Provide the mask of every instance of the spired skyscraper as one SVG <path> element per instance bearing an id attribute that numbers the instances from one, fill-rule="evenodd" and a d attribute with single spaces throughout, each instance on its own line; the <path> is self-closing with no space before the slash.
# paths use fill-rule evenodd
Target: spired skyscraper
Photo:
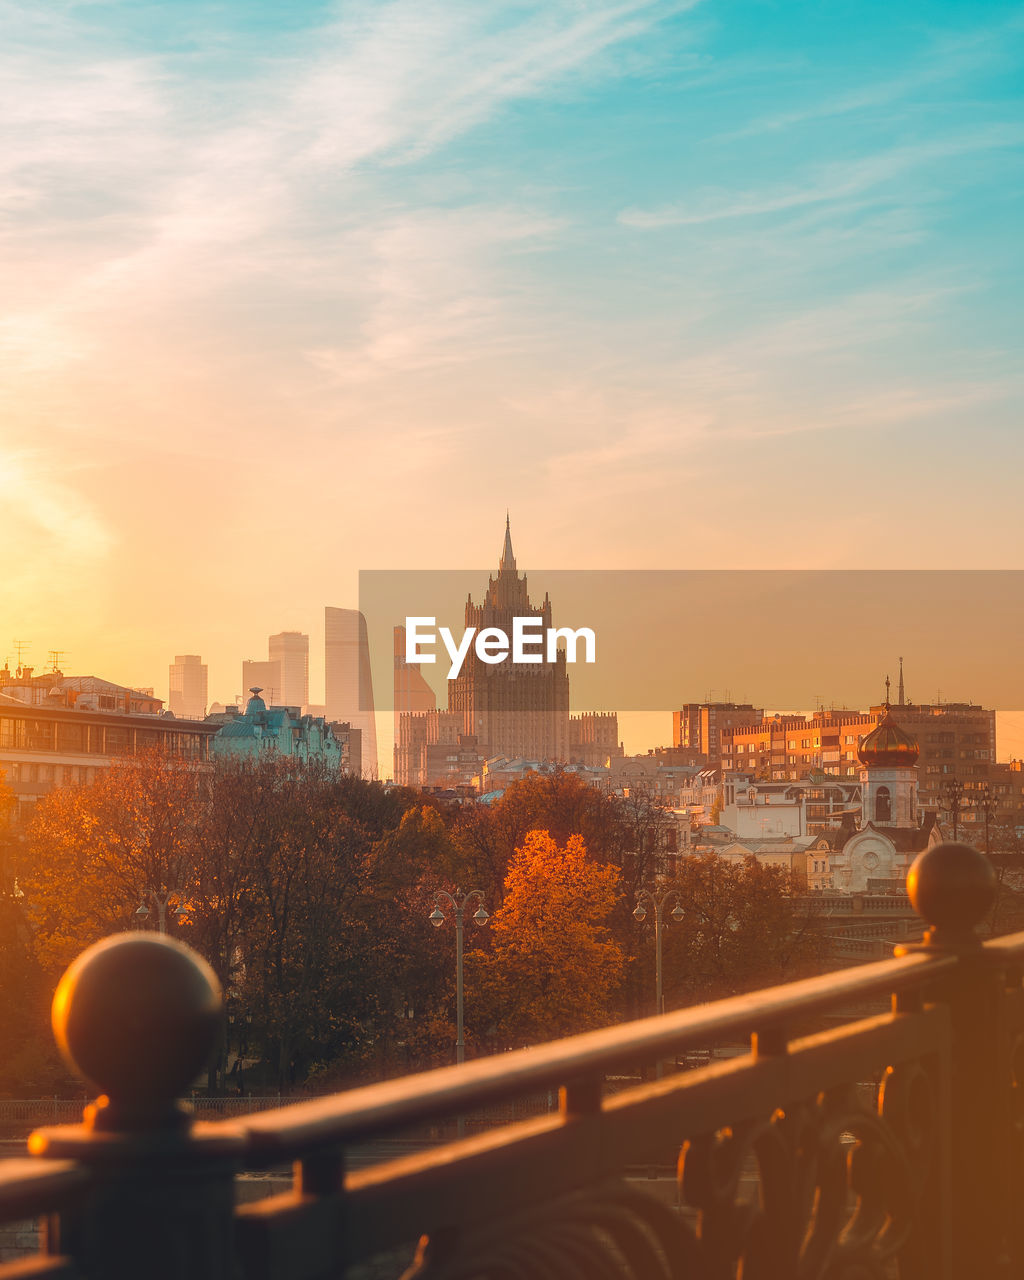
<path id="1" fill-rule="evenodd" d="M 484 757 L 501 756 L 541 761 L 566 761 L 569 757 L 569 683 L 564 650 L 559 650 L 554 662 L 514 663 L 509 659 L 493 665 L 482 662 L 471 649 L 456 680 L 449 682 L 449 711 L 461 715 L 465 734 L 475 736 Z M 496 577 L 490 577 L 482 602 L 476 605 L 470 595 L 465 606 L 465 627 L 498 627 L 511 636 L 514 617 L 542 618 L 544 629 L 552 627 L 551 603 L 548 594 L 537 607 L 529 599 L 527 577 L 518 573 L 507 516 L 503 548 Z"/>
<path id="2" fill-rule="evenodd" d="M 342 721 L 361 731 L 361 769 L 364 777 L 377 777 L 377 740 L 370 658 L 366 621 L 362 612 L 353 609 L 325 607 L 325 698 L 326 718 L 333 722 Z"/>

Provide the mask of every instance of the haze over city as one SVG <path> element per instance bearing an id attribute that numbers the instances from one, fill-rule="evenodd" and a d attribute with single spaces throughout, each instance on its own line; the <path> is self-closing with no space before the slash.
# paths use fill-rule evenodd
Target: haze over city
<path id="1" fill-rule="evenodd" d="M 73 669 L 158 689 L 175 652 L 202 652 L 218 697 L 236 693 L 238 662 L 281 628 L 321 635 L 324 604 L 355 606 L 358 569 L 489 566 L 505 507 L 513 508 L 524 567 L 1019 567 L 1020 253 L 1020 6 L 794 6 L 650 4 L 205 6 L 8 6 L 3 47 L 5 230 L 0 318 L 0 520 L 7 552 L 1 635 L 29 640 L 37 667 L 57 647 Z"/>
<path id="2" fill-rule="evenodd" d="M 1024 1165 L 1024 601 L 1022 207 L 1024 0 L 768 0 L 0 0 L 0 1149 L 0 1280 L 37 1275 L 195 1280 L 319 1276 L 477 1280 L 481 1277 L 999 1277 L 1024 1275 L 1020 1172 Z"/>

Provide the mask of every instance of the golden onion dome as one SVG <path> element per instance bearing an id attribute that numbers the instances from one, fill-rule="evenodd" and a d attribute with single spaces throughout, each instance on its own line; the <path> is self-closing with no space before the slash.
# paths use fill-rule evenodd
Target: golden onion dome
<path id="1" fill-rule="evenodd" d="M 887 705 L 885 714 L 874 730 L 865 737 L 858 750 L 859 759 L 866 767 L 908 767 L 916 765 L 920 752 L 918 742 L 897 724 Z"/>

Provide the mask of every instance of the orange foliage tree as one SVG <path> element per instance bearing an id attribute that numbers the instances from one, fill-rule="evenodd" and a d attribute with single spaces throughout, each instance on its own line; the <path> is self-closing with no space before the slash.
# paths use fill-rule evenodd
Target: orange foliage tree
<path id="1" fill-rule="evenodd" d="M 664 886 L 675 889 L 684 914 L 683 922 L 666 924 L 664 939 L 664 978 L 667 1003 L 670 1008 L 722 997 L 820 972 L 826 957 L 826 942 L 813 917 L 798 909 L 795 901 L 806 889 L 796 877 L 781 868 L 765 866 L 750 856 L 740 863 L 728 863 L 713 853 L 679 859 L 675 876 Z M 649 927 L 637 926 L 637 943 L 643 969 L 649 971 L 653 949 Z M 646 974 L 648 988 L 653 994 L 653 975 Z"/>
<path id="2" fill-rule="evenodd" d="M 221 758 L 204 767 L 160 755 L 125 757 L 88 787 L 56 789 L 40 801 L 17 859 L 18 886 L 28 927 L 24 931 L 50 984 L 88 943 L 141 925 L 135 910 L 150 895 L 149 929 L 156 923 L 152 895 L 161 890 L 167 897 L 166 930 L 196 947 L 212 963 L 225 989 L 232 1032 L 225 1032 L 210 1071 L 210 1088 L 237 1086 L 244 1060 L 283 1088 L 300 1084 L 313 1072 L 389 1072 L 398 1058 L 413 1066 L 422 1046 L 410 1034 L 411 1010 L 426 1021 L 445 990 L 437 948 L 430 946 L 429 902 L 421 883 L 448 854 L 448 833 L 435 808 L 415 806 L 416 794 L 343 776 L 336 770 L 267 753 L 256 759 Z"/>
<path id="3" fill-rule="evenodd" d="M 505 881 L 503 902 L 492 918 L 489 951 L 475 950 L 467 956 L 468 1015 L 478 1037 L 507 1047 L 528 1044 L 606 1024 L 623 979 L 625 956 L 606 924 L 621 894 L 621 877 L 616 867 L 591 861 L 582 836 L 572 835 L 561 846 L 546 829 L 530 831 L 515 852 Z"/>
<path id="4" fill-rule="evenodd" d="M 197 767 L 182 761 L 170 761 L 159 752 L 118 759 L 90 788 L 57 788 L 38 803 L 18 860 L 17 873 L 35 935 L 37 956 L 44 970 L 56 975 L 89 943 L 134 924 L 134 913 L 147 893 L 190 884 L 197 818 Z"/>
<path id="5" fill-rule="evenodd" d="M 15 877 L 14 855 L 19 843 L 13 823 L 17 806 L 16 798 L 0 769 L 0 1024 L 4 1032 L 0 1040 L 0 1094 L 20 1096 L 40 1096 L 61 1086 L 67 1073 L 56 1057 L 49 1029 L 49 990 L 33 954 L 31 933 L 24 909 L 24 896 Z"/>
<path id="6" fill-rule="evenodd" d="M 628 838 L 617 803 L 573 774 L 557 769 L 549 773 L 530 772 L 510 785 L 494 804 L 464 806 L 451 833 L 452 853 L 448 871 L 453 880 L 482 888 L 489 903 L 500 904 L 505 891 L 506 875 L 519 849 L 531 831 L 544 830 L 563 845 L 572 836 L 581 836 L 591 859 L 621 864 L 622 850 Z"/>

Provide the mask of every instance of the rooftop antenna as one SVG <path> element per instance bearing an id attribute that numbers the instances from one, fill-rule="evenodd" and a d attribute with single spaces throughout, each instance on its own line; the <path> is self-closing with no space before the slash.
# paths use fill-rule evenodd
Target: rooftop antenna
<path id="1" fill-rule="evenodd" d="M 55 649 L 48 651 L 50 666 L 50 671 L 54 673 L 58 672 L 61 668 L 63 660 L 66 655 L 66 651 Z"/>
<path id="2" fill-rule="evenodd" d="M 27 642 L 20 640 L 13 640 L 12 643 L 16 651 L 17 665 L 17 674 L 20 678 L 22 671 L 24 653 L 29 649 L 31 642 Z"/>

